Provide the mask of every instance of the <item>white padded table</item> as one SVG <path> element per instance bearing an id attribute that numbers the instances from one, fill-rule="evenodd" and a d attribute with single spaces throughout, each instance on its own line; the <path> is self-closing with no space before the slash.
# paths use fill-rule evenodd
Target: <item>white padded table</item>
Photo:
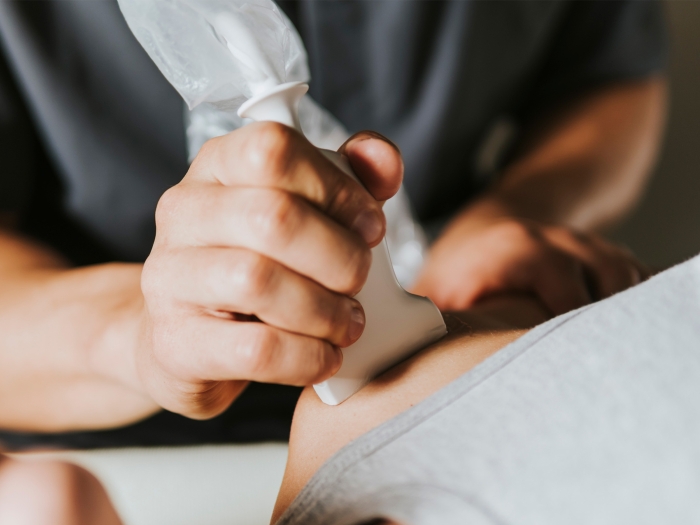
<path id="1" fill-rule="evenodd" d="M 270 443 L 249 445 L 217 445 L 190 447 L 113 449 L 89 451 L 45 452 L 20 455 L 25 459 L 44 458 L 60 459 L 80 465 L 91 471 L 103 482 L 126 525 L 268 525 L 282 477 L 287 455 L 286 444 Z"/>

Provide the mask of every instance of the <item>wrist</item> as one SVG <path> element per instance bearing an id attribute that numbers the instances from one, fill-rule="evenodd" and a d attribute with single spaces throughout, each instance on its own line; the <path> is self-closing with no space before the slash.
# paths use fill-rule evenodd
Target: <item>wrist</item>
<path id="1" fill-rule="evenodd" d="M 142 384 L 138 370 L 137 354 L 143 346 L 145 337 L 143 327 L 146 314 L 146 309 L 140 286 L 141 265 L 131 264 L 110 264 L 101 266 L 96 270 L 104 274 L 98 280 L 109 279 L 109 293 L 102 295 L 100 315 L 103 321 L 100 325 L 93 344 L 88 347 L 89 356 L 88 360 L 93 373 L 142 395 L 148 397 Z"/>
<path id="2" fill-rule="evenodd" d="M 6 428 L 34 431 L 61 431 L 106 428 L 136 421 L 157 411 L 158 407 L 139 387 L 134 360 L 140 314 L 140 267 L 136 265 L 114 264 L 71 269 L 59 268 L 42 269 L 8 270 L 0 299 L 0 331 L 10 335 L 0 340 L 0 370 L 9 371 L 1 379 L 6 402 L 0 405 L 0 424 Z"/>

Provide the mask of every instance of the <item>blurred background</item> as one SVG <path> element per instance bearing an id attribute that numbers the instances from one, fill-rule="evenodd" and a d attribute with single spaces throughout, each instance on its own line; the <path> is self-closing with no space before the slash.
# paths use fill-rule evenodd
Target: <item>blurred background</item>
<path id="1" fill-rule="evenodd" d="M 626 244 L 643 260 L 654 267 L 665 267 L 681 261 L 700 252 L 700 2 L 695 0 L 669 0 L 666 5 L 671 37 L 670 66 L 669 70 L 671 85 L 671 104 L 665 144 L 651 184 L 643 201 L 630 218 L 612 234 L 615 239 Z"/>

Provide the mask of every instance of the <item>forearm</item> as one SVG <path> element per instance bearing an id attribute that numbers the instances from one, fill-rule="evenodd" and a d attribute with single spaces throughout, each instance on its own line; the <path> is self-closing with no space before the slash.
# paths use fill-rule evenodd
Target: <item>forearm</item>
<path id="1" fill-rule="evenodd" d="M 667 95 L 666 82 L 662 77 L 605 87 L 552 114 L 527 133 L 528 137 L 512 163 L 506 167 L 498 183 L 486 194 L 464 210 L 452 226 L 466 228 L 470 225 L 505 217 L 512 217 L 588 230 L 598 229 L 615 223 L 637 202 L 644 188 L 658 152 L 665 120 Z"/>
<path id="2" fill-rule="evenodd" d="M 535 294 L 554 313 L 560 314 L 634 286 L 648 275 L 648 270 L 627 251 L 605 240 L 595 231 L 615 222 L 635 203 L 644 187 L 656 155 L 665 114 L 666 84 L 662 78 L 606 87 L 554 113 L 536 129 L 525 133 L 526 142 L 495 184 L 453 218 L 433 245 L 414 287 L 415 293 L 429 296 L 441 309 L 465 309 L 490 294 L 517 291 Z"/>
<path id="3" fill-rule="evenodd" d="M 0 233 L 0 333 L 4 334 L 0 341 L 0 427 L 15 430 L 56 431 L 111 427 L 135 421 L 157 410 L 156 406 L 140 389 L 134 361 L 134 352 L 139 339 L 142 299 L 140 289 L 140 265 L 114 264 L 75 269 L 67 268 L 55 254 L 8 233 Z"/>

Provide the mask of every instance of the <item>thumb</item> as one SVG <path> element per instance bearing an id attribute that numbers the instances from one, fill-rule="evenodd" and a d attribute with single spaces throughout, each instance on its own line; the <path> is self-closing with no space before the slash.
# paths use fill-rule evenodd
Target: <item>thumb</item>
<path id="1" fill-rule="evenodd" d="M 372 131 L 362 131 L 354 135 L 339 148 L 338 152 L 345 155 L 348 159 L 353 170 L 361 182 L 377 201 L 385 201 L 394 195 L 398 190 L 402 182 L 404 169 L 403 161 L 398 147 L 382 135 Z"/>

